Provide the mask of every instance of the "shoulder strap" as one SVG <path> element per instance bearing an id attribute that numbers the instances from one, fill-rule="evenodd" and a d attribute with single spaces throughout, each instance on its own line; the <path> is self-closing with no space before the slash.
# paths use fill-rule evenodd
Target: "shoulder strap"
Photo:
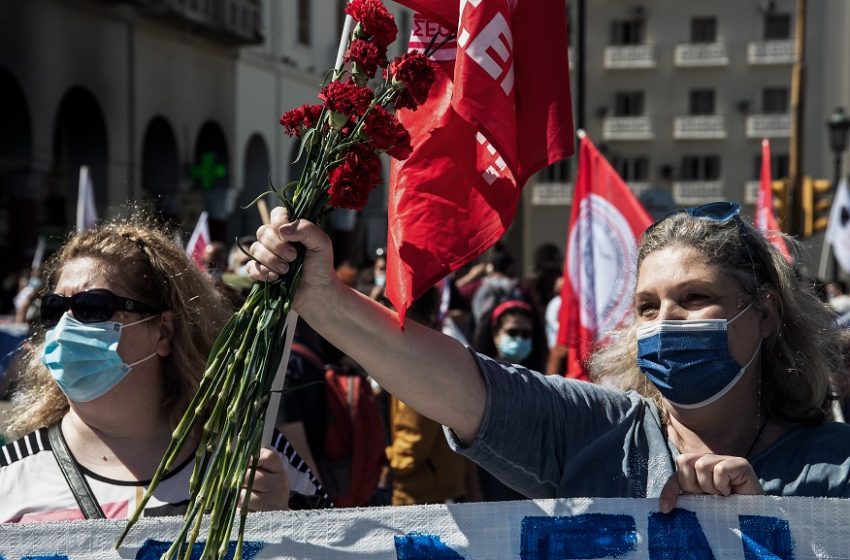
<path id="1" fill-rule="evenodd" d="M 55 458 L 81 510 L 87 519 L 99 519 L 106 518 L 84 477 L 80 472 L 68 448 L 61 430 L 61 421 L 48 428 L 48 438 Z"/>

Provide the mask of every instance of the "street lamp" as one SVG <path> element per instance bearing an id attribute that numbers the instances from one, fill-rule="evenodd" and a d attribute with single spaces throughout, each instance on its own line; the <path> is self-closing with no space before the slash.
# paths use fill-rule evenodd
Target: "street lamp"
<path id="1" fill-rule="evenodd" d="M 841 177 L 842 169 L 842 162 L 843 154 L 847 147 L 850 134 L 850 118 L 846 115 L 843 107 L 838 107 L 830 117 L 827 122 L 830 146 L 835 158 L 835 168 L 834 177 L 836 187 Z"/>
<path id="2" fill-rule="evenodd" d="M 846 115 L 843 107 L 838 107 L 828 119 L 827 124 L 830 148 L 834 155 L 834 178 L 832 191 L 834 200 L 842 173 L 843 154 L 847 148 L 848 142 L 850 135 L 850 118 Z M 832 277 L 837 279 L 839 270 L 837 262 L 835 258 L 834 252 L 830 251 L 831 255 L 830 261 L 832 266 Z"/>

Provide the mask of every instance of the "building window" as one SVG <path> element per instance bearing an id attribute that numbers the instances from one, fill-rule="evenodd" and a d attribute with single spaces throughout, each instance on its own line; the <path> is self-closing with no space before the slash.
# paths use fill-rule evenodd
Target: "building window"
<path id="1" fill-rule="evenodd" d="M 616 20 L 611 23 L 611 45 L 638 45 L 644 43 L 644 33 L 645 23 L 643 19 L 631 19 L 629 20 Z"/>
<path id="2" fill-rule="evenodd" d="M 644 182 L 648 181 L 649 169 L 649 159 L 645 156 L 622 156 L 614 158 L 612 165 L 623 180 L 627 182 Z"/>
<path id="3" fill-rule="evenodd" d="M 712 89 L 694 89 L 690 91 L 689 98 L 689 115 L 711 115 L 715 114 L 715 91 Z"/>
<path id="4" fill-rule="evenodd" d="M 721 164 L 720 157 L 715 155 L 708 155 L 706 156 L 683 156 L 681 166 L 681 179 L 685 181 L 715 181 L 720 179 L 721 171 Z"/>
<path id="5" fill-rule="evenodd" d="M 299 44 L 307 46 L 311 45 L 311 0 L 298 0 L 297 7 L 297 40 Z"/>
<path id="6" fill-rule="evenodd" d="M 557 162 L 541 170 L 539 175 L 538 182 L 541 183 L 565 183 L 569 182 L 570 176 L 570 160 L 565 159 Z"/>
<path id="7" fill-rule="evenodd" d="M 712 43 L 716 42 L 717 28 L 717 21 L 716 17 L 697 17 L 691 19 L 691 43 Z"/>
<path id="8" fill-rule="evenodd" d="M 777 180 L 788 176 L 789 166 L 789 154 L 775 153 L 771 155 L 771 176 L 772 180 Z M 753 180 L 759 180 L 761 176 L 761 170 L 762 158 L 760 153 L 754 156 L 754 169 Z"/>
<path id="9" fill-rule="evenodd" d="M 788 112 L 789 108 L 789 92 L 787 87 L 767 87 L 762 90 L 762 110 L 763 114 L 784 114 Z"/>
<path id="10" fill-rule="evenodd" d="M 640 116 L 644 115 L 644 91 L 622 91 L 615 94 L 615 103 L 614 112 L 615 116 Z"/>
<path id="11" fill-rule="evenodd" d="M 764 32 L 764 40 L 786 40 L 791 38 L 791 16 L 787 13 L 773 13 L 765 15 Z"/>

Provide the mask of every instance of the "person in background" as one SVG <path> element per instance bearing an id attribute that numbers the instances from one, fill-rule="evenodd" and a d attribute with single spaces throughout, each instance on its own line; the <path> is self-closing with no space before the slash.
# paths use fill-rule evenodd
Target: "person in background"
<path id="1" fill-rule="evenodd" d="M 560 293 L 555 287 L 556 283 L 562 276 L 562 270 L 563 258 L 560 250 L 554 243 L 543 243 L 535 249 L 533 257 L 533 270 L 524 278 L 523 285 L 524 293 L 528 294 L 529 300 L 539 314 L 543 315 L 547 305 L 551 299 Z"/>
<path id="2" fill-rule="evenodd" d="M 203 261 L 207 271 L 214 280 L 220 280 L 222 275 L 228 269 L 227 249 L 224 243 L 217 241 L 213 241 L 204 248 L 203 257 Z"/>
<path id="3" fill-rule="evenodd" d="M 273 211 L 270 225 L 259 228 L 250 268 L 255 279 L 274 280 L 289 269 L 299 242 L 306 248 L 304 270 L 293 307 L 319 333 L 359 362 L 387 391 L 445 427 L 449 445 L 528 498 L 607 497 L 657 498 L 664 514 L 674 509 L 679 494 L 850 497 L 850 426 L 832 421 L 832 406 L 836 396 L 829 383 L 841 364 L 841 341 L 830 311 L 799 283 L 784 257 L 747 221 L 740 217 L 737 203 L 719 202 L 676 212 L 647 228 L 639 244 L 631 321 L 593 365 L 595 374 L 613 378 L 620 389 L 538 373 L 476 354 L 450 338 L 409 320 L 400 330 L 396 314 L 342 285 L 333 273 L 331 241 L 321 229 L 305 220 L 289 221 L 285 210 Z"/>
<path id="4" fill-rule="evenodd" d="M 828 305 L 837 315 L 842 316 L 850 312 L 850 297 L 845 292 L 844 282 L 838 280 L 834 280 L 825 284 L 825 289 L 828 299 Z"/>
<path id="5" fill-rule="evenodd" d="M 386 261 L 385 252 L 383 248 L 376 250 L 376 257 L 372 269 L 373 274 L 372 285 L 369 295 L 372 299 L 379 300 L 384 297 L 386 284 Z"/>
<path id="6" fill-rule="evenodd" d="M 515 273 L 515 260 L 505 249 L 494 251 L 487 265 L 487 275 L 484 279 L 472 298 L 471 306 L 474 323 L 476 329 L 481 325 L 485 315 L 499 303 L 511 299 L 525 299 L 523 289 Z"/>
<path id="7" fill-rule="evenodd" d="M 547 353 L 544 329 L 539 318 L 530 304 L 522 300 L 508 300 L 498 304 L 494 309 L 484 315 L 482 322 L 478 325 L 473 340 L 473 347 L 480 353 L 500 361 L 521 365 L 540 372 L 546 363 Z M 525 495 L 508 487 L 484 469 L 478 469 L 478 477 L 482 496 L 485 501 L 504 501 L 525 499 Z"/>
<path id="8" fill-rule="evenodd" d="M 171 435 L 198 386 L 214 339 L 232 312 L 210 281 L 155 222 L 137 209 L 127 216 L 75 234 L 49 261 L 41 304 L 41 325 L 25 357 L 24 386 L 13 400 L 17 407 L 4 431 L 19 438 L 0 450 L 0 522 L 75 520 L 93 516 L 125 520 L 134 510 L 171 440 Z M 287 451 L 288 443 L 281 437 L 275 437 L 276 449 L 262 449 L 249 507 L 253 510 L 288 509 L 292 491 L 313 496 L 324 504 L 326 495 L 311 474 L 296 467 L 302 461 Z M 201 433 L 193 433 L 177 458 L 176 467 L 164 477 L 142 514 L 146 516 L 183 514 L 188 501 L 194 454 Z M 96 507 L 89 511 L 79 494 L 89 494 Z M 83 481 L 74 487 L 88 489 L 75 493 L 69 483 L 75 475 Z"/>
<path id="9" fill-rule="evenodd" d="M 452 452 L 442 434 L 442 427 L 437 423 L 425 417 L 392 395 L 389 400 L 389 420 L 391 444 L 387 449 L 387 456 L 392 475 L 392 505 L 434 504 L 467 501 L 471 497 L 477 497 L 479 493 L 477 489 L 469 487 L 475 468 L 463 457 Z M 431 328 L 436 328 L 441 295 L 437 288 L 432 288 L 412 304 L 408 312 L 411 319 Z"/>

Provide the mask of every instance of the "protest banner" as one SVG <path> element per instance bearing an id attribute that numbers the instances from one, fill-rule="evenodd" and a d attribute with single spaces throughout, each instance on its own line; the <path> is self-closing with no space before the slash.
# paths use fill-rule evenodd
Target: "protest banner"
<path id="1" fill-rule="evenodd" d="M 370 560 L 552 560 L 625 558 L 654 560 L 682 558 L 759 560 L 764 559 L 827 559 L 848 558 L 850 540 L 845 527 L 850 511 L 849 500 L 812 498 L 680 496 L 677 508 L 667 515 L 657 511 L 658 499 L 580 499 L 278 512 L 253 513 L 248 520 L 242 554 L 245 560 L 275 559 Z M 142 519 L 117 552 L 113 546 L 125 522 L 100 520 L 80 522 L 11 524 L 0 525 L 0 558 L 7 560 L 95 560 L 116 559 L 157 560 L 180 525 L 180 517 Z M 202 543 L 197 543 L 190 557 L 199 559 Z M 231 542 L 228 558 L 232 558 L 236 543 Z"/>

